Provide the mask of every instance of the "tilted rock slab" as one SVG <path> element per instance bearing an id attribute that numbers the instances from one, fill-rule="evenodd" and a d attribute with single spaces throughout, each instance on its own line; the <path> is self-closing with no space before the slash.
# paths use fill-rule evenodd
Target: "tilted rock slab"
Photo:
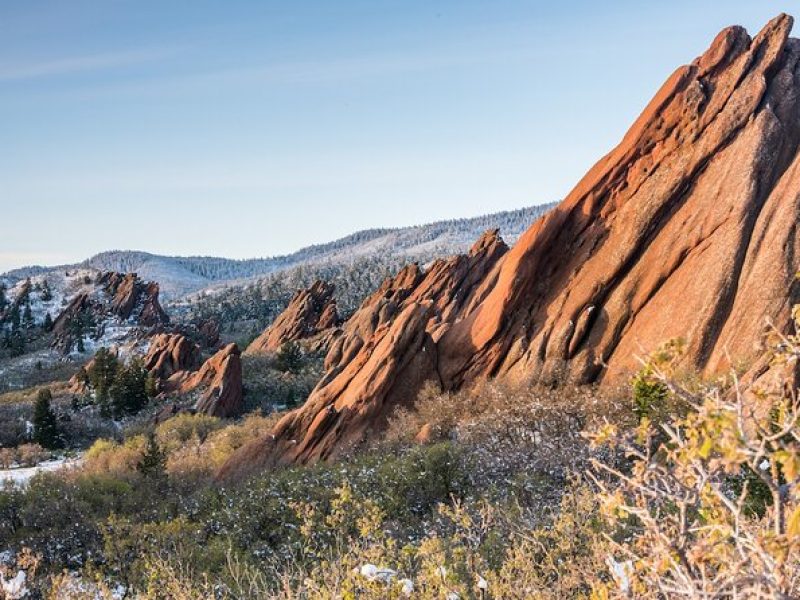
<path id="1" fill-rule="evenodd" d="M 329 370 L 304 407 L 285 416 L 269 439 L 242 449 L 223 469 L 222 476 L 272 463 L 311 462 L 334 457 L 380 428 L 394 407 L 411 402 L 425 380 L 434 380 L 447 391 L 490 376 L 535 383 L 624 381 L 638 366 L 638 360 L 671 338 L 686 340 L 686 364 L 706 374 L 720 373 L 737 361 L 756 361 L 763 353 L 767 321 L 784 331 L 790 327 L 790 307 L 800 299 L 795 278 L 800 252 L 797 229 L 800 206 L 800 41 L 789 37 L 793 18 L 781 14 L 752 39 L 741 26 L 724 29 L 700 58 L 678 69 L 665 83 L 616 148 L 600 160 L 558 206 L 535 223 L 508 253 L 465 270 L 462 263 L 474 260 L 473 254 L 431 268 L 397 304 L 367 300 L 329 355 Z"/>
<path id="2" fill-rule="evenodd" d="M 245 354 L 273 353 L 278 351 L 284 343 L 292 341 L 310 340 L 317 337 L 333 337 L 328 334 L 340 323 L 333 294 L 335 290 L 334 286 L 326 282 L 318 280 L 307 290 L 300 290 L 295 294 L 287 307 L 265 331 L 251 343 L 245 351 Z"/>

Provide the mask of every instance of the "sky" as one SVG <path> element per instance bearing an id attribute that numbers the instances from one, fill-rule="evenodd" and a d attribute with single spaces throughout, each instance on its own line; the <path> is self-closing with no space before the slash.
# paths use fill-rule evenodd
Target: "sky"
<path id="1" fill-rule="evenodd" d="M 791 3 L 766 0 L 576 1 L 448 0 L 193 1 L 135 0 L 0 0 L 0 272 L 23 265 L 71 263 L 110 249 L 135 249 L 170 255 L 208 255 L 242 258 L 283 254 L 367 228 L 401 226 L 528 206 L 562 199 L 595 161 L 613 147 L 669 74 L 701 53 L 723 26 L 741 23 L 753 34 L 778 12 L 791 12 Z"/>

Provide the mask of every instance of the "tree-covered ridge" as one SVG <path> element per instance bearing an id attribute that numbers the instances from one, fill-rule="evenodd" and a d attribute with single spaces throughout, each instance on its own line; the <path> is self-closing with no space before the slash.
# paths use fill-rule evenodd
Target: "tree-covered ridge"
<path id="1" fill-rule="evenodd" d="M 485 229 L 498 228 L 507 241 L 513 241 L 538 218 L 554 205 L 546 204 L 469 218 L 455 219 L 408 227 L 363 230 L 328 243 L 309 246 L 289 255 L 239 260 L 208 256 L 175 257 L 158 255 L 140 251 L 114 250 L 98 254 L 78 264 L 47 268 L 36 266 L 17 269 L 3 275 L 11 282 L 49 272 L 81 267 L 103 271 L 136 272 L 142 279 L 159 281 L 163 296 L 173 298 L 223 282 L 261 277 L 301 265 L 351 262 L 365 257 L 380 256 L 405 256 L 424 260 L 464 251 Z"/>

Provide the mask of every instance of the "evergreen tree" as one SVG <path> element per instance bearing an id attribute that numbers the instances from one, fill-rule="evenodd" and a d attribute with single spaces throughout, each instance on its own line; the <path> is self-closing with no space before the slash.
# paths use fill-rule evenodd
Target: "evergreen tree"
<path id="1" fill-rule="evenodd" d="M 297 373 L 303 368 L 303 355 L 302 350 L 299 345 L 294 341 L 288 341 L 283 344 L 277 354 L 276 359 L 276 365 L 278 369 L 285 372 Z"/>
<path id="2" fill-rule="evenodd" d="M 95 400 L 100 406 L 105 417 L 108 413 L 108 404 L 109 392 L 114 382 L 117 371 L 119 367 L 116 356 L 106 348 L 102 347 L 96 353 L 92 364 L 87 371 L 88 380 L 95 393 Z"/>
<path id="3" fill-rule="evenodd" d="M 126 414 L 134 414 L 141 410 L 148 402 L 147 387 L 147 372 L 139 359 L 133 359 L 129 365 L 120 367 L 117 371 L 114 382 L 110 390 L 112 414 L 116 419 Z"/>
<path id="4" fill-rule="evenodd" d="M 44 448 L 53 449 L 60 446 L 60 440 L 56 416 L 51 407 L 51 402 L 52 396 L 50 390 L 46 388 L 39 391 L 34 408 L 33 419 L 33 439 Z"/>
<path id="5" fill-rule="evenodd" d="M 158 381 L 153 373 L 148 373 L 145 382 L 145 392 L 148 398 L 154 398 L 158 393 Z"/>
<path id="6" fill-rule="evenodd" d="M 165 470 L 166 458 L 156 439 L 155 435 L 152 431 L 148 437 L 147 445 L 141 459 L 137 465 L 138 471 L 147 477 L 158 479 L 162 478 L 165 474 Z"/>
<path id="7" fill-rule="evenodd" d="M 10 335 L 9 340 L 9 347 L 11 357 L 17 357 L 23 355 L 25 352 L 25 340 L 23 336 L 19 330 L 13 330 Z"/>
<path id="8" fill-rule="evenodd" d="M 15 304 L 12 306 L 10 314 L 10 319 L 12 331 L 18 330 L 20 325 L 20 315 L 19 306 Z"/>
<path id="9" fill-rule="evenodd" d="M 51 316 L 49 312 L 48 311 L 45 315 L 42 326 L 45 331 L 48 332 L 52 331 L 53 327 L 53 321 Z"/>
<path id="10" fill-rule="evenodd" d="M 49 302 L 53 297 L 48 283 L 46 279 L 42 282 L 41 289 L 41 300 L 45 302 Z"/>
<path id="11" fill-rule="evenodd" d="M 0 312 L 2 312 L 8 304 L 7 296 L 6 291 L 6 287 L 4 283 L 0 282 Z"/>
<path id="12" fill-rule="evenodd" d="M 30 329 L 35 325 L 31 306 L 29 301 L 25 302 L 25 306 L 22 317 L 22 327 L 26 329 Z"/>

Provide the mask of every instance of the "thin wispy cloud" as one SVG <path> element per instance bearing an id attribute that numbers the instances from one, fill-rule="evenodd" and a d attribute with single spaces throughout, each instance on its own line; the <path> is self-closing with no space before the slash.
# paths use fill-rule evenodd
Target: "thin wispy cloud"
<path id="1" fill-rule="evenodd" d="M 154 61 L 175 53 L 175 48 L 152 48 L 141 50 L 91 54 L 12 64 L 6 63 L 0 63 L 0 82 L 11 82 L 62 76 L 79 73 L 111 70 Z"/>
<path id="2" fill-rule="evenodd" d="M 232 86 L 241 87 L 250 86 L 269 87 L 326 85 L 408 75 L 417 75 L 481 65 L 505 63 L 509 61 L 542 59 L 542 51 L 531 48 L 521 48 L 518 52 L 502 51 L 478 53 L 464 51 L 459 48 L 441 52 L 424 52 L 401 54 L 378 54 L 371 56 L 332 57 L 318 60 L 277 62 L 258 64 L 224 66 L 220 68 L 190 72 L 171 71 L 168 75 L 160 73 L 133 80 L 83 85 L 75 89 L 62 91 L 63 95 L 93 98 L 110 95 L 149 94 L 186 93 Z"/>

